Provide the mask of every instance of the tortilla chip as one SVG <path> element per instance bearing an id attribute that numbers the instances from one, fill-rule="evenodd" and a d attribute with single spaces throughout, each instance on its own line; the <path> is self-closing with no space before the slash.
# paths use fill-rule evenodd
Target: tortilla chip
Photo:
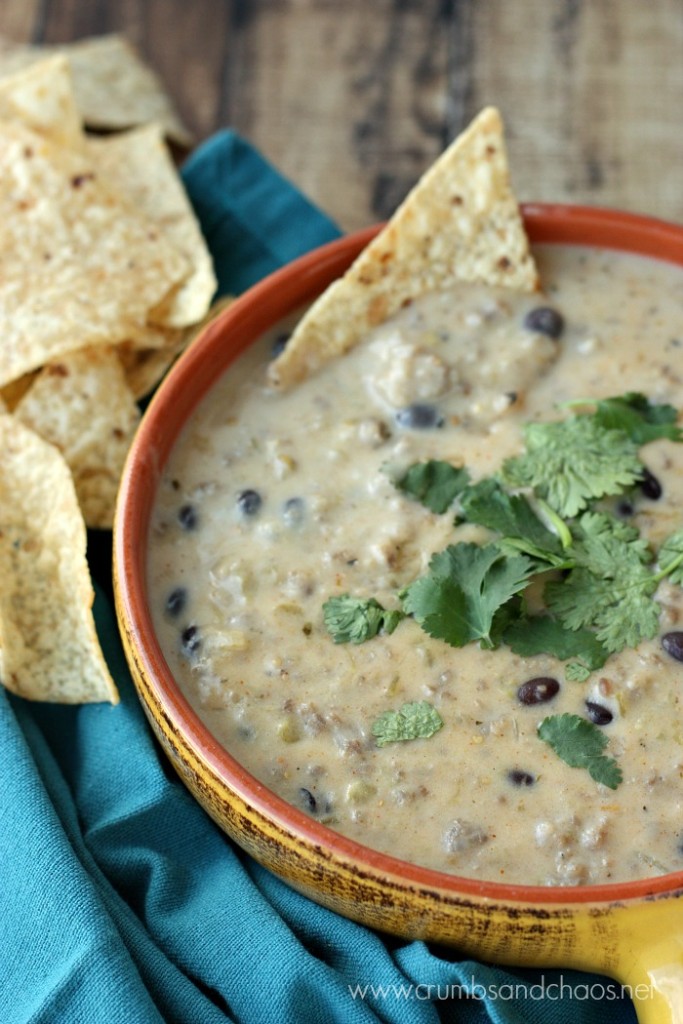
<path id="1" fill-rule="evenodd" d="M 189 331 L 177 331 L 175 342 L 164 348 L 143 349 L 135 347 L 126 342 L 117 347 L 118 354 L 128 386 L 134 396 L 138 400 L 148 395 L 159 383 L 175 360 L 186 348 Z"/>
<path id="2" fill-rule="evenodd" d="M 431 291 L 448 288 L 458 281 L 476 281 L 530 292 L 538 288 L 538 279 L 516 200 L 510 188 L 502 122 L 496 109 L 486 108 L 421 179 L 382 231 L 363 251 L 342 279 L 332 284 L 303 317 L 281 355 L 272 364 L 270 373 L 273 384 L 287 387 L 309 375 L 325 363 L 349 350 L 372 328 L 386 320 L 412 299 Z"/>
<path id="3" fill-rule="evenodd" d="M 202 321 L 183 331 L 168 331 L 169 343 L 165 349 L 159 348 L 145 350 L 137 347 L 133 342 L 126 342 L 117 347 L 129 387 L 137 399 L 145 397 L 156 387 L 175 360 L 189 345 L 197 337 L 199 333 L 234 301 L 234 296 L 223 296 L 214 302 Z"/>
<path id="4" fill-rule="evenodd" d="M 132 349 L 164 349 L 175 344 L 179 334 L 184 334 L 184 329 L 168 328 L 150 324 L 137 325 L 128 332 L 126 337 L 116 342 Z"/>
<path id="5" fill-rule="evenodd" d="M 35 63 L 30 67 L 0 81 L 0 119 L 18 121 L 57 144 L 77 150 L 84 150 L 85 139 L 81 119 L 75 101 L 68 62 L 64 56 L 55 56 Z"/>
<path id="6" fill-rule="evenodd" d="M 4 326 L 0 354 L 0 386 L 78 348 L 112 343 L 128 337 L 146 323 L 148 314 L 189 271 L 186 260 L 148 219 L 100 182 L 91 161 L 54 144 L 18 124 L 0 123 L 0 221 L 4 226 L 0 241 L 0 318 Z"/>
<path id="7" fill-rule="evenodd" d="M 186 258 L 192 269 L 191 273 L 171 294 L 162 307 L 153 314 L 154 321 L 167 326 L 182 327 L 193 324 L 205 317 L 217 285 L 211 257 L 184 188 L 168 152 L 160 125 L 149 125 L 117 136 L 88 140 L 88 150 L 104 178 L 161 228 L 166 236 Z"/>
<path id="8" fill-rule="evenodd" d="M 0 577 L 4 583 L 0 589 L 0 674 L 5 687 L 28 699 L 66 703 L 118 700 L 118 695 L 100 650 L 91 610 L 94 596 L 86 562 L 86 532 L 68 467 L 59 452 L 10 415 L 0 415 Z"/>
<path id="9" fill-rule="evenodd" d="M 70 62 L 77 105 L 86 125 L 91 128 L 105 130 L 119 130 L 154 121 L 160 123 L 168 137 L 184 147 L 191 145 L 193 138 L 180 119 L 158 77 L 140 58 L 137 52 L 123 36 L 113 34 L 86 39 L 58 46 L 35 46 L 18 44 L 6 38 L 0 38 L 0 75 L 10 74 L 29 66 L 49 54 L 64 54 Z"/>
<path id="10" fill-rule="evenodd" d="M 79 503 L 87 526 L 108 529 L 112 527 L 118 486 L 125 459 L 140 418 L 140 411 L 128 386 L 116 350 L 106 348 L 91 348 L 77 351 L 45 367 L 38 375 L 30 389 L 16 405 L 15 416 L 45 440 L 55 445 L 62 453 L 71 471 Z"/>

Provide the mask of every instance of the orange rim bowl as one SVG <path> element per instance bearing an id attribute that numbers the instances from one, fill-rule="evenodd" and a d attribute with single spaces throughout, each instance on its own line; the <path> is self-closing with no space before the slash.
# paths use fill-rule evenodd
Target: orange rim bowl
<path id="1" fill-rule="evenodd" d="M 130 452 L 122 480 L 114 530 L 114 573 L 117 614 L 128 661 L 141 702 L 154 732 L 181 778 L 212 818 L 251 855 L 309 897 L 364 924 L 407 937 L 434 940 L 455 945 L 467 954 L 508 963 L 582 967 L 628 978 L 651 976 L 649 950 L 661 929 L 672 927 L 667 914 L 680 914 L 683 872 L 635 882 L 565 888 L 513 885 L 456 876 L 409 864 L 365 847 L 332 831 L 281 799 L 247 772 L 214 738 L 182 694 L 166 662 L 154 632 L 147 593 L 146 566 L 149 523 L 159 477 L 180 430 L 207 391 L 243 350 L 271 327 L 313 299 L 341 275 L 379 229 L 374 226 L 328 244 L 300 258 L 251 288 L 206 328 L 174 366 L 148 406 Z M 683 228 L 647 217 L 599 208 L 531 203 L 522 208 L 530 243 L 576 244 L 631 252 L 683 265 Z M 668 1002 L 664 1002 L 652 1020 L 666 1021 Z"/>

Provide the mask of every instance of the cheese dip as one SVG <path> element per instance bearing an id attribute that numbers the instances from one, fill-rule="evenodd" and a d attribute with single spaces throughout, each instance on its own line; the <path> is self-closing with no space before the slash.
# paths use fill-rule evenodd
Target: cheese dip
<path id="1" fill-rule="evenodd" d="M 683 406 L 683 273 L 680 268 L 636 256 L 577 247 L 540 246 L 535 250 L 545 294 L 524 295 L 472 285 L 415 300 L 350 352 L 287 393 L 268 387 L 266 370 L 289 325 L 252 346 L 213 388 L 182 432 L 162 476 L 151 524 L 148 580 L 155 625 L 166 659 L 183 692 L 210 730 L 240 763 L 280 796 L 328 826 L 372 848 L 430 868 L 495 881 L 548 885 L 592 884 L 635 879 L 683 869 L 683 634 L 683 589 L 663 579 L 655 596 L 661 608 L 658 635 L 612 655 L 582 681 L 567 677 L 566 662 L 547 654 L 520 655 L 504 643 L 491 651 L 473 643 L 457 648 L 428 635 L 411 616 L 363 643 L 335 643 L 324 623 L 323 604 L 344 593 L 397 609 L 400 591 L 427 571 L 431 556 L 456 540 L 484 543 L 488 531 L 475 524 L 454 525 L 454 511 L 438 514 L 396 487 L 396 476 L 415 463 L 436 459 L 466 467 L 473 482 L 493 474 L 524 448 L 524 424 L 561 418 L 565 402 L 640 392 L 652 402 Z M 664 437 L 642 446 L 639 455 L 648 471 L 637 487 L 600 505 L 655 546 L 683 526 L 683 445 Z M 599 732 L 624 778 L 614 789 L 566 762 L 537 733 L 545 716 L 578 715 Z M 382 715 L 420 701 L 444 723 L 430 735 L 381 745 L 372 729 Z"/>

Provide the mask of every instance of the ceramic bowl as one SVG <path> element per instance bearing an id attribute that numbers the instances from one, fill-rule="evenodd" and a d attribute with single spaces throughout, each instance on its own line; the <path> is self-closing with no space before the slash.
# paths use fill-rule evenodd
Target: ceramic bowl
<path id="1" fill-rule="evenodd" d="M 207 813 L 246 851 L 309 898 L 367 925 L 406 937 L 432 940 L 456 946 L 465 955 L 509 964 L 572 967 L 605 973 L 632 987 L 641 1024 L 683 1022 L 683 872 L 631 883 L 570 888 L 532 887 L 466 879 L 411 865 L 364 847 L 326 828 L 276 796 L 241 767 L 212 736 L 180 692 L 155 638 L 146 586 L 147 539 L 151 512 L 160 474 L 180 429 L 220 373 L 263 332 L 317 296 L 331 281 L 340 276 L 378 229 L 370 228 L 325 246 L 297 260 L 247 292 L 206 329 L 174 367 L 149 406 L 129 456 L 121 489 L 115 528 L 115 578 L 117 613 L 130 666 L 148 721 L 177 772 Z M 683 264 L 683 228 L 621 212 L 563 205 L 528 205 L 522 210 L 531 242 L 581 244 L 629 251 Z"/>

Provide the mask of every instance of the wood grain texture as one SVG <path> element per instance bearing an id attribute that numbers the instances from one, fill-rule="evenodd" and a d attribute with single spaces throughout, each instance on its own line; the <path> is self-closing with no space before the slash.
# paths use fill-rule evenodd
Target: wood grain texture
<path id="1" fill-rule="evenodd" d="M 0 8 L 0 32 L 18 40 L 60 42 L 109 31 L 124 32 L 162 76 L 183 117 L 200 140 L 226 124 L 236 128 L 346 229 L 352 229 L 388 215 L 435 156 L 484 104 L 497 104 L 505 116 L 514 182 L 520 198 L 613 205 L 681 221 L 683 217 L 683 5 L 680 0 L 523 0 L 344 0 L 87 0 L 4 0 Z"/>

